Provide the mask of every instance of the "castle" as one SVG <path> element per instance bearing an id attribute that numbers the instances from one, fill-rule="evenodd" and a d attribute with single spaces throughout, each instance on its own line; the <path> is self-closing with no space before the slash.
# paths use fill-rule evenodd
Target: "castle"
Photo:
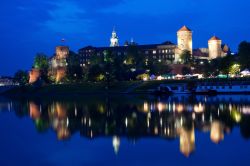
<path id="1" fill-rule="evenodd" d="M 78 54 L 80 58 L 80 66 L 83 67 L 90 65 L 90 60 L 91 56 L 95 55 L 99 56 L 103 56 L 105 51 L 110 51 L 117 56 L 126 55 L 128 54 L 129 46 L 133 45 L 138 49 L 138 53 L 146 57 L 146 60 L 151 60 L 155 61 L 164 62 L 168 64 L 177 64 L 181 63 L 180 59 L 180 55 L 185 51 L 189 51 L 194 59 L 201 60 L 211 60 L 219 57 L 223 57 L 227 55 L 230 50 L 228 46 L 222 44 L 222 40 L 215 36 L 208 40 L 208 48 L 203 48 L 193 49 L 193 34 L 192 30 L 185 26 L 184 26 L 177 31 L 177 45 L 169 41 L 164 42 L 160 44 L 137 45 L 134 41 L 127 42 L 122 46 L 119 45 L 119 39 L 115 29 L 113 29 L 109 47 L 97 47 L 89 46 L 79 49 Z M 56 82 L 59 82 L 65 77 L 67 69 L 67 58 L 69 55 L 69 47 L 65 46 L 57 46 L 55 52 L 56 52 L 54 56 L 50 58 L 49 64 L 50 68 L 49 71 L 49 75 L 53 77 Z M 30 73 L 30 83 L 34 83 L 40 76 L 39 70 L 33 68 Z"/>
<path id="2" fill-rule="evenodd" d="M 180 56 L 182 52 L 186 50 L 190 52 L 192 56 L 196 59 L 205 59 L 209 60 L 214 59 L 220 57 L 224 57 L 229 51 L 229 47 L 226 45 L 222 45 L 222 40 L 215 36 L 208 40 L 208 48 L 203 48 L 193 49 L 193 41 L 192 37 L 193 33 L 188 27 L 184 26 L 177 31 L 177 45 L 169 41 L 160 44 L 138 45 L 133 41 L 129 43 L 127 41 L 123 46 L 119 46 L 119 39 L 117 34 L 115 30 L 113 30 L 111 39 L 110 40 L 110 47 L 95 47 L 89 46 L 79 49 L 78 53 L 81 58 L 81 65 L 84 66 L 90 64 L 90 56 L 97 55 L 101 56 L 105 50 L 109 50 L 118 55 L 127 55 L 128 51 L 128 45 L 136 45 L 140 53 L 147 57 L 152 57 L 151 59 L 160 61 L 164 61 L 170 64 L 175 64 L 180 63 Z"/>

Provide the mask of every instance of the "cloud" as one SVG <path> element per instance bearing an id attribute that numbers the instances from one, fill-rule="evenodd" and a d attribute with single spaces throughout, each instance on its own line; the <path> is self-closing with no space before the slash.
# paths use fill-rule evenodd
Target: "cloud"
<path id="1" fill-rule="evenodd" d="M 44 28 L 46 28 L 50 31 L 52 31 L 58 33 L 68 34 L 83 33 L 87 32 L 92 26 L 93 26 L 94 22 L 93 20 L 86 17 L 87 13 L 82 9 L 75 3 L 70 1 L 62 1 L 55 3 L 55 8 L 47 12 L 49 13 L 50 18 L 41 24 Z"/>
<path id="2" fill-rule="evenodd" d="M 121 14 L 139 14 L 156 15 L 167 14 L 179 12 L 181 10 L 182 10 L 186 13 L 190 11 L 186 10 L 185 10 L 188 5 L 191 8 L 197 4 L 192 1 L 179 1 L 181 2 L 177 5 L 175 1 L 171 1 L 165 0 L 166 1 L 158 0 L 151 1 L 139 0 L 125 0 L 127 1 L 122 1 L 124 2 L 116 5 L 117 6 L 112 6 L 103 10 L 105 12 L 111 12 Z"/>

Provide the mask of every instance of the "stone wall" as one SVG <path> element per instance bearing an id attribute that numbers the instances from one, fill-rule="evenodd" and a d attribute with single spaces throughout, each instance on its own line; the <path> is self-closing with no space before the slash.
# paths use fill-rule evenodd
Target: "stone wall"
<path id="1" fill-rule="evenodd" d="M 29 73 L 29 82 L 30 84 L 34 83 L 39 79 L 41 75 L 41 71 L 38 69 L 32 69 Z"/>

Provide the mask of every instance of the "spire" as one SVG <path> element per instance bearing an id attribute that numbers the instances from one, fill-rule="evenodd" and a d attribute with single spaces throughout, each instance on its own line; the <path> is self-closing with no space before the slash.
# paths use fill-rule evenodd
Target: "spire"
<path id="1" fill-rule="evenodd" d="M 110 39 L 110 47 L 115 47 L 119 46 L 119 42 L 117 34 L 115 30 L 115 27 L 113 27 L 112 35 Z"/>

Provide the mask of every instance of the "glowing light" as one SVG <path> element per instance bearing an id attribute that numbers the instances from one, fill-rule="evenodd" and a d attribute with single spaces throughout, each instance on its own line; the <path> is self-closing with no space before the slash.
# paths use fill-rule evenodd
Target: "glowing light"
<path id="1" fill-rule="evenodd" d="M 143 108 L 144 112 L 148 112 L 149 110 L 149 106 L 147 102 L 144 102 Z"/>
<path id="2" fill-rule="evenodd" d="M 189 156 L 195 149 L 195 135 L 194 128 L 193 126 L 191 130 L 184 129 L 186 128 L 181 128 L 180 133 L 180 149 L 181 153 L 185 155 L 186 157 L 190 157 Z"/>
<path id="3" fill-rule="evenodd" d="M 158 80 L 162 80 L 165 79 L 161 76 L 158 76 L 157 79 Z"/>
<path id="4" fill-rule="evenodd" d="M 128 120 L 126 116 L 125 123 L 126 128 L 128 125 Z"/>
<path id="5" fill-rule="evenodd" d="M 212 141 L 212 142 L 217 143 L 218 143 L 224 139 L 223 127 L 222 123 L 218 121 L 214 121 L 213 123 L 212 121 L 211 128 L 210 137 Z"/>
<path id="6" fill-rule="evenodd" d="M 89 126 L 91 126 L 91 119 L 89 119 Z"/>
<path id="7" fill-rule="evenodd" d="M 154 134 L 157 135 L 158 135 L 158 127 L 155 127 L 154 130 Z"/>
<path id="8" fill-rule="evenodd" d="M 114 136 L 112 142 L 115 154 L 118 154 L 120 146 L 120 138 L 118 136 Z"/>
<path id="9" fill-rule="evenodd" d="M 200 102 L 199 105 L 194 105 L 194 112 L 199 113 L 204 112 L 204 107 Z"/>
<path id="10" fill-rule="evenodd" d="M 231 112 L 231 116 L 234 121 L 238 123 L 241 121 L 242 117 L 240 112 L 236 110 L 234 110 Z"/>
<path id="11" fill-rule="evenodd" d="M 157 105 L 158 111 L 161 112 L 163 111 L 164 107 L 164 106 L 160 101 Z"/>
<path id="12" fill-rule="evenodd" d="M 30 116 L 32 119 L 36 119 L 40 118 L 41 114 L 41 112 L 40 112 L 38 107 L 34 102 L 30 102 L 29 105 Z"/>
<path id="13" fill-rule="evenodd" d="M 241 110 L 243 114 L 249 115 L 250 113 L 250 107 L 248 106 L 243 106 Z"/>
<path id="14" fill-rule="evenodd" d="M 195 113 L 192 113 L 192 118 L 194 121 L 196 117 Z"/>
<path id="15" fill-rule="evenodd" d="M 147 119 L 147 127 L 150 127 L 150 121 L 151 120 Z"/>
<path id="16" fill-rule="evenodd" d="M 176 107 L 177 112 L 183 112 L 184 110 L 184 106 L 182 104 L 178 104 Z"/>

